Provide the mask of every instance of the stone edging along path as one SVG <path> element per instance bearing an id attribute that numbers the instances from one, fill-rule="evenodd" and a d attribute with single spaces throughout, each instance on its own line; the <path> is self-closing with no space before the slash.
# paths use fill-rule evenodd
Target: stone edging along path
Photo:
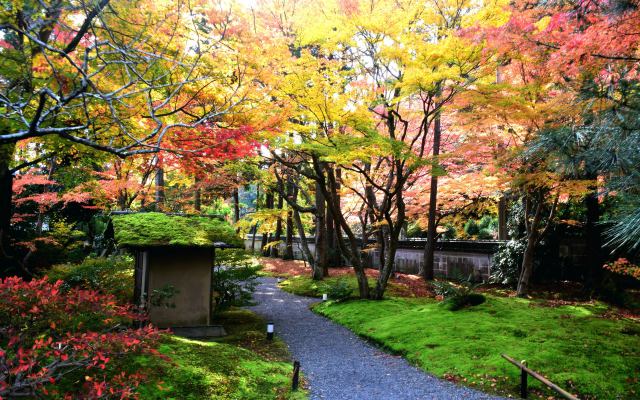
<path id="1" fill-rule="evenodd" d="M 310 385 L 310 396 L 312 400 L 385 400 L 468 399 L 500 399 L 466 387 L 458 386 L 430 375 L 411 365 L 401 357 L 388 354 L 363 340 L 347 329 L 311 311 L 309 305 L 319 300 L 290 294 L 278 289 L 276 278 L 260 278 L 260 283 L 253 295 L 257 305 L 248 308 L 275 323 L 275 332 L 288 346 L 294 358 L 301 362 L 301 369 Z"/>

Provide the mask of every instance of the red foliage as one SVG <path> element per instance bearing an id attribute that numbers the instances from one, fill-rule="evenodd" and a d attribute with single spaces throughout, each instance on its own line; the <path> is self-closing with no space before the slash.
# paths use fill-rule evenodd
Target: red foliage
<path id="1" fill-rule="evenodd" d="M 639 65 L 637 52 L 640 47 L 640 34 L 638 30 L 640 11 L 639 7 L 616 8 L 616 4 L 606 1 L 560 2 L 548 7 L 532 7 L 524 1 L 514 2 L 510 21 L 502 27 L 489 34 L 490 43 L 498 47 L 500 52 L 515 54 L 527 54 L 536 64 L 537 73 L 552 79 L 560 85 L 571 84 L 571 81 L 581 75 L 588 77 L 595 76 L 594 82 L 603 86 L 616 86 L 622 73 L 626 79 L 638 79 Z"/>
<path id="2" fill-rule="evenodd" d="M 202 170 L 217 166 L 222 162 L 256 155 L 259 145 L 256 141 L 252 139 L 253 128 L 249 126 L 242 126 L 237 129 L 225 129 L 212 126 L 203 126 L 193 130 L 176 131 L 171 139 L 170 147 L 178 149 L 175 153 L 168 153 L 164 155 L 164 164 L 176 163 L 188 172 L 192 171 L 196 173 L 204 172 Z"/>
<path id="3" fill-rule="evenodd" d="M 12 190 L 13 198 L 13 203 L 18 207 L 31 203 L 35 203 L 40 213 L 44 213 L 55 205 L 60 204 L 65 206 L 70 203 L 76 203 L 81 204 L 85 207 L 92 207 L 87 205 L 94 199 L 94 194 L 87 192 L 73 190 L 63 194 L 51 189 L 58 184 L 56 181 L 48 178 L 44 175 L 38 173 L 36 169 L 32 169 L 23 174 L 17 175 L 13 182 Z M 34 215 L 17 213 L 12 216 L 12 223 L 20 222 Z"/>
<path id="4" fill-rule="evenodd" d="M 12 191 L 15 196 L 21 195 L 29 185 L 52 185 L 56 184 L 56 182 L 47 178 L 46 176 L 32 173 L 29 171 L 28 173 L 19 175 L 15 178 L 13 182 Z"/>
<path id="5" fill-rule="evenodd" d="M 631 263 L 628 259 L 624 258 L 620 258 L 615 261 L 605 264 L 603 267 L 608 270 L 615 273 L 632 277 L 640 281 L 640 266 Z"/>
<path id="6" fill-rule="evenodd" d="M 150 326 L 137 329 L 123 327 L 141 318 L 131 307 L 118 304 L 113 296 L 87 290 L 76 289 L 64 290 L 62 281 L 51 284 L 44 278 L 27 282 L 19 278 L 13 277 L 0 281 L 0 372 L 0 398 L 54 394 L 68 398 L 100 398 L 111 397 L 128 398 L 135 397 L 134 391 L 143 377 L 140 373 L 126 374 L 116 363 L 125 356 L 132 354 L 157 354 L 155 348 L 161 332 Z M 84 380 L 80 388 L 74 385 L 73 389 L 60 389 L 57 384 L 69 378 Z"/>

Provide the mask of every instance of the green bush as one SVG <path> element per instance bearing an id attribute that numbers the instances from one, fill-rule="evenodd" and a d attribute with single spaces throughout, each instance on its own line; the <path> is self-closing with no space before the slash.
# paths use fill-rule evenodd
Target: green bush
<path id="1" fill-rule="evenodd" d="M 483 303 L 487 300 L 484 295 L 474 292 L 482 284 L 472 282 L 472 276 L 470 276 L 466 279 L 458 278 L 456 284 L 448 281 L 437 281 L 433 283 L 434 290 L 436 294 L 444 297 L 443 306 L 452 311 L 456 311 L 468 306 L 475 306 Z"/>
<path id="2" fill-rule="evenodd" d="M 62 264 L 56 265 L 47 271 L 48 280 L 52 282 L 60 280 L 64 282 L 63 287 L 67 289 L 74 287 L 95 290 L 105 293 L 112 294 L 118 298 L 121 302 L 127 302 L 132 299 L 134 282 L 133 280 L 134 264 L 133 258 L 129 256 L 114 256 L 112 257 L 88 257 L 79 264 Z"/>
<path id="3" fill-rule="evenodd" d="M 494 238 L 494 231 L 487 228 L 481 228 L 477 236 L 478 239 L 487 240 L 495 239 Z"/>
<path id="4" fill-rule="evenodd" d="M 466 222 L 464 226 L 464 232 L 467 237 L 481 239 L 486 240 L 490 239 L 494 239 L 498 228 L 498 222 L 497 218 L 490 215 L 485 215 L 479 220 L 475 220 L 471 219 Z"/>
<path id="5" fill-rule="evenodd" d="M 474 220 L 469 220 L 465 223 L 464 227 L 464 231 L 467 236 L 475 236 L 479 233 L 480 229 L 476 221 Z"/>
<path id="6" fill-rule="evenodd" d="M 215 305 L 213 312 L 216 313 L 226 310 L 233 306 L 241 306 L 249 304 L 257 283 L 258 272 L 261 268 L 254 257 L 246 251 L 237 249 L 216 250 L 215 265 L 213 269 L 212 284 L 213 298 Z"/>
<path id="7" fill-rule="evenodd" d="M 475 306 L 484 303 L 486 300 L 485 296 L 479 293 L 468 293 L 470 294 L 452 296 L 444 301 L 443 304 L 448 310 L 452 311 L 456 311 L 468 306 Z"/>
<path id="8" fill-rule="evenodd" d="M 494 217 L 490 215 L 486 215 L 482 217 L 478 223 L 480 230 L 486 230 L 492 232 L 493 232 L 497 231 L 498 227 L 498 218 Z"/>
<path id="9" fill-rule="evenodd" d="M 507 242 L 500 244 L 497 251 L 493 256 L 491 269 L 490 282 L 514 287 L 517 283 L 519 278 L 519 274 L 526 245 L 525 240 L 511 240 Z"/>
<path id="10" fill-rule="evenodd" d="M 414 238 L 419 238 L 426 237 L 426 231 L 422 229 L 422 228 L 418 222 L 419 221 L 413 221 L 408 224 L 406 232 L 407 237 Z"/>
<path id="11" fill-rule="evenodd" d="M 453 296 L 458 293 L 458 289 L 451 282 L 445 281 L 434 281 L 432 284 L 435 294 L 439 296 L 446 298 Z"/>
<path id="12" fill-rule="evenodd" d="M 334 300 L 338 302 L 343 301 L 348 299 L 352 296 L 353 290 L 352 286 L 344 279 L 338 279 L 337 281 L 331 284 L 326 285 L 326 289 L 327 293 L 329 299 Z"/>

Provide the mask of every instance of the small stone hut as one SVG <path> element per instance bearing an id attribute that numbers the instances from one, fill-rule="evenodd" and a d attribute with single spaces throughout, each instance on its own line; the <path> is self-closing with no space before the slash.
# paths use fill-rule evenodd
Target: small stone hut
<path id="1" fill-rule="evenodd" d="M 113 233 L 116 244 L 131 251 L 135 258 L 135 278 L 134 303 L 148 310 L 150 322 L 162 328 L 173 328 L 176 333 L 186 328 L 190 331 L 200 331 L 200 335 L 196 332 L 189 336 L 212 336 L 217 333 L 207 328 L 211 323 L 212 299 L 212 271 L 216 248 L 241 247 L 242 243 L 235 231 L 229 224 L 220 219 L 201 216 L 169 215 L 160 212 L 117 214 L 112 217 Z"/>

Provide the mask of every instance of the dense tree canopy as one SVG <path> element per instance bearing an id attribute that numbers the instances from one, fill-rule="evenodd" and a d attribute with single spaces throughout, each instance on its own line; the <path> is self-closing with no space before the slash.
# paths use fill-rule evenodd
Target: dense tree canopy
<path id="1" fill-rule="evenodd" d="M 1 147 L 2 215 L 0 228 L 3 258 L 25 273 L 44 266 L 35 255 L 47 246 L 67 248 L 84 237 L 91 243 L 98 235 L 91 227 L 94 213 L 111 210 L 148 210 L 227 214 L 243 232 L 262 232 L 269 253 L 277 254 L 277 244 L 312 232 L 319 252 L 302 251 L 320 280 L 329 266 L 350 263 L 357 271 L 362 297 L 382 298 L 394 264 L 398 243 L 412 225 L 426 235 L 424 277 L 432 278 L 434 245 L 443 233 L 473 238 L 463 228 L 470 219 L 492 218 L 521 203 L 521 225 L 511 238 L 527 242 L 520 280 L 522 295 L 527 291 L 536 252 L 549 232 L 564 224 L 581 225 L 590 247 L 596 249 L 590 274 L 594 283 L 610 255 L 630 255 L 638 246 L 637 106 L 639 57 L 638 6 L 631 2 L 548 2 L 384 1 L 130 2 L 104 1 L 7 2 L 1 15 Z M 373 239 L 382 268 L 372 294 L 363 269 L 371 262 L 359 243 Z M 57 238 L 51 227 L 64 222 L 79 238 Z M 248 192 L 254 192 L 251 205 L 239 200 Z M 255 212 L 240 222 L 242 213 Z"/>

